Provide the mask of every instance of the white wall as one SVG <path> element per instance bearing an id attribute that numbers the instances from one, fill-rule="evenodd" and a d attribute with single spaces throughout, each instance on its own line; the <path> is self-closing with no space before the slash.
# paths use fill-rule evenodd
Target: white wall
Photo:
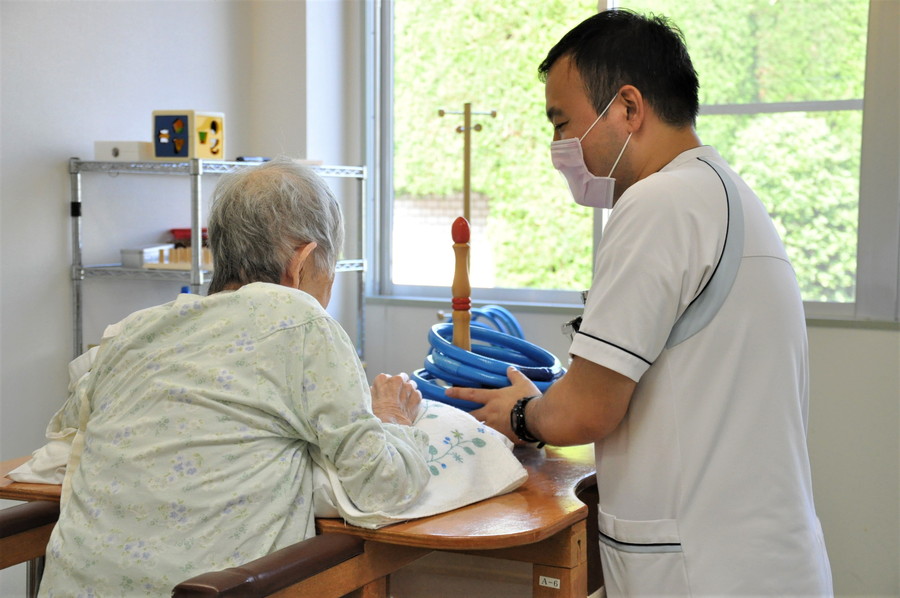
<path id="1" fill-rule="evenodd" d="M 72 353 L 67 158 L 93 158 L 93 140 L 150 140 L 150 112 L 168 107 L 225 111 L 229 156 L 287 154 L 321 159 L 328 163 L 360 164 L 362 138 L 358 86 L 342 84 L 341 75 L 359 81 L 361 26 L 355 0 L 242 2 L 203 0 L 193 2 L 0 0 L 0 341 L 0 460 L 23 455 L 42 444 L 45 425 L 65 394 L 66 364 Z M 810 328 L 812 383 L 810 441 L 817 503 L 826 533 L 838 592 L 844 595 L 900 595 L 900 439 L 900 331 L 815 325 Z M 84 223 L 92 241 L 85 249 L 93 258 L 114 260 L 121 244 L 156 242 L 179 210 L 188 193 L 187 180 L 85 176 L 85 209 L 97 208 Z M 407 306 L 375 301 L 368 308 L 367 353 L 370 373 L 417 368 L 425 354 L 427 329 L 436 319 L 437 306 Z M 172 299 L 177 283 L 86 281 L 87 337 L 135 308 Z M 562 356 L 568 346 L 558 327 L 570 315 L 516 311 L 529 339 Z M 354 324 L 353 285 L 342 279 L 333 310 L 351 329 Z M 24 575 L 15 570 L 0 575 L 0 596 L 20 596 Z"/>
<path id="2" fill-rule="evenodd" d="M 836 593 L 857 596 L 900 596 L 900 332 L 896 329 L 866 329 L 816 323 L 809 328 L 811 384 L 810 394 L 809 443 L 816 503 L 832 565 Z"/>

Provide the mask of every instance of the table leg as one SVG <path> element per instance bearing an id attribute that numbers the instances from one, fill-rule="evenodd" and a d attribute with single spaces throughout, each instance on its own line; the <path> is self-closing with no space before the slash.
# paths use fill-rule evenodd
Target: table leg
<path id="1" fill-rule="evenodd" d="M 533 553 L 533 571 L 532 576 L 533 598 L 583 598 L 587 597 L 588 581 L 587 539 L 585 520 L 581 521 L 571 527 L 542 542 L 533 545 L 536 549 Z"/>
<path id="2" fill-rule="evenodd" d="M 342 598 L 390 598 L 389 585 L 390 576 L 386 576 L 369 583 L 353 592 L 347 594 Z"/>
<path id="3" fill-rule="evenodd" d="M 26 595 L 30 598 L 36 598 L 38 594 L 41 579 L 43 574 L 45 561 L 44 556 L 40 556 L 28 561 L 26 565 Z"/>
<path id="4" fill-rule="evenodd" d="M 557 567 L 535 564 L 533 568 L 533 598 L 585 598 L 587 594 L 587 566 L 586 561 L 571 568 Z"/>
<path id="5" fill-rule="evenodd" d="M 588 584 L 588 552 L 586 522 L 582 520 L 546 539 L 535 543 L 510 548 L 474 551 L 459 551 L 466 553 L 485 557 L 505 559 L 533 563 L 533 598 L 583 598 L 587 596 Z"/>

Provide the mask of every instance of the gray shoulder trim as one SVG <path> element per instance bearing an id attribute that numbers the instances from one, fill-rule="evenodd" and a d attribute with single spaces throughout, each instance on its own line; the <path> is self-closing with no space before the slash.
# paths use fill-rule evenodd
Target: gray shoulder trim
<path id="1" fill-rule="evenodd" d="M 711 161 L 703 158 L 698 158 L 714 170 L 722 182 L 725 190 L 728 216 L 726 236 L 722 254 L 710 280 L 675 323 L 666 342 L 666 347 L 671 348 L 686 340 L 701 330 L 714 318 L 730 292 L 737 275 L 742 260 L 744 241 L 744 225 L 742 205 L 739 193 L 730 175 L 718 165 Z"/>

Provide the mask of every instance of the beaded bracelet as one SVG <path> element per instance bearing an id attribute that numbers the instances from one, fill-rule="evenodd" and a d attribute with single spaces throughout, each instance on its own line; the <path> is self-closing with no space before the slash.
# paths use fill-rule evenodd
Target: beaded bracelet
<path id="1" fill-rule="evenodd" d="M 524 442 L 531 443 L 538 443 L 537 448 L 543 447 L 545 443 L 529 433 L 526 425 L 525 408 L 529 401 L 542 395 L 532 395 L 518 400 L 510 413 L 510 425 L 515 435 Z"/>

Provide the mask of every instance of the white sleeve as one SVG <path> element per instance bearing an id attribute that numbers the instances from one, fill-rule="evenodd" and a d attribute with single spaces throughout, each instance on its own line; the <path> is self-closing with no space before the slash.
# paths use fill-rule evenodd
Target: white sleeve
<path id="1" fill-rule="evenodd" d="M 683 178 L 660 173 L 642 181 L 624 193 L 613 211 L 598 249 L 594 280 L 586 302 L 582 324 L 571 345 L 570 353 L 607 367 L 637 381 L 661 353 L 674 323 L 702 288 L 712 274 L 724 241 L 727 212 L 721 198 L 686 183 Z"/>

